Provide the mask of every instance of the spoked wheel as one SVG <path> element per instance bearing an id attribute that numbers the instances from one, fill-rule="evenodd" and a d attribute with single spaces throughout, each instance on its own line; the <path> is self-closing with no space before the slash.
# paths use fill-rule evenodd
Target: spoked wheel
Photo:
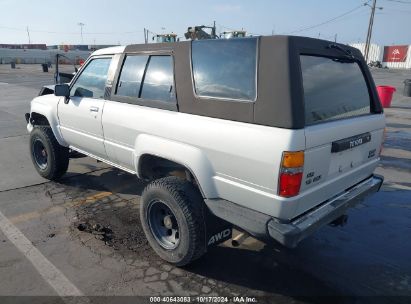
<path id="1" fill-rule="evenodd" d="M 179 242 L 179 227 L 175 216 L 171 209 L 162 201 L 155 200 L 150 203 L 147 212 L 148 223 L 152 234 L 161 246 L 166 249 L 174 249 L 178 246 Z"/>
<path id="2" fill-rule="evenodd" d="M 204 209 L 204 201 L 198 189 L 191 183 L 185 180 L 175 177 L 166 177 L 154 181 L 146 187 L 141 197 L 140 214 L 141 223 L 147 239 L 154 250 L 161 258 L 175 265 L 180 266 L 186 265 L 202 256 L 206 252 Z"/>

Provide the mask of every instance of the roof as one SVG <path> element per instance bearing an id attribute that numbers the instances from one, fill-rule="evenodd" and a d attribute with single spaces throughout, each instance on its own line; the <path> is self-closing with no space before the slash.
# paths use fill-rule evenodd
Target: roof
<path id="1" fill-rule="evenodd" d="M 125 46 L 114 46 L 116 47 L 111 47 L 100 49 L 95 51 L 92 55 L 105 55 L 114 54 L 123 53 L 125 49 Z"/>

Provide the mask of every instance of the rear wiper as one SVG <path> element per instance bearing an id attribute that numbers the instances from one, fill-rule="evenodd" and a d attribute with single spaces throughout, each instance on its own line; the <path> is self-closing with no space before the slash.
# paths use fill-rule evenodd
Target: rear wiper
<path id="1" fill-rule="evenodd" d="M 355 61 L 356 60 L 349 57 L 345 56 L 344 58 L 333 58 L 331 59 L 335 62 L 344 63 L 354 63 Z"/>
<path id="2" fill-rule="evenodd" d="M 353 55 L 351 51 L 343 48 L 336 44 L 330 44 L 326 47 L 330 49 L 335 49 L 340 51 L 344 53 L 346 57 L 350 58 L 349 59 L 354 61 L 358 59 Z"/>

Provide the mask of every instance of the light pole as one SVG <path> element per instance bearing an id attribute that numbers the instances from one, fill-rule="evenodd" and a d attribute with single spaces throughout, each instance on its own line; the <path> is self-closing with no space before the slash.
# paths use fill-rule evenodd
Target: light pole
<path id="1" fill-rule="evenodd" d="M 83 27 L 85 24 L 81 22 L 79 22 L 78 25 L 80 26 L 81 32 L 81 39 L 82 45 L 84 43 L 83 38 Z"/>
<path id="2" fill-rule="evenodd" d="M 31 40 L 30 35 L 29 28 L 27 25 L 26 29 L 28 37 L 29 44 L 31 44 Z"/>

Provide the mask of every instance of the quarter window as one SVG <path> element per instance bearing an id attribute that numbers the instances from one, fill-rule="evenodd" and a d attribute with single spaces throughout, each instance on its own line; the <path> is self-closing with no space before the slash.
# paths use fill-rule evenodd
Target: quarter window
<path id="1" fill-rule="evenodd" d="M 143 99 L 170 102 L 176 101 L 174 86 L 173 65 L 172 57 L 168 55 L 153 55 L 149 56 L 139 55 L 134 55 L 132 56 L 127 56 L 121 72 L 117 88 L 116 94 L 120 96 L 139 98 Z"/>
<path id="2" fill-rule="evenodd" d="M 249 101 L 254 101 L 257 95 L 256 90 L 256 73 L 257 51 L 257 38 L 239 38 L 237 39 L 211 40 L 201 40 L 192 42 L 192 63 L 195 91 L 198 96 L 205 97 L 210 97 Z"/>
<path id="3" fill-rule="evenodd" d="M 139 97 L 141 85 L 143 78 L 148 58 L 148 56 L 127 56 L 124 62 L 119 81 L 117 88 L 117 95 L 123 96 L 134 97 L 138 98 Z"/>
<path id="4" fill-rule="evenodd" d="M 142 89 L 141 98 L 146 99 L 165 101 L 169 102 L 171 101 L 175 101 L 174 87 L 173 72 L 173 64 L 171 56 L 150 56 L 148 65 L 144 80 L 144 83 Z"/>
<path id="5" fill-rule="evenodd" d="M 111 58 L 97 58 L 90 61 L 77 79 L 71 89 L 70 94 L 72 96 L 84 97 L 93 98 L 104 98 L 105 87 L 109 68 L 111 62 Z"/>

